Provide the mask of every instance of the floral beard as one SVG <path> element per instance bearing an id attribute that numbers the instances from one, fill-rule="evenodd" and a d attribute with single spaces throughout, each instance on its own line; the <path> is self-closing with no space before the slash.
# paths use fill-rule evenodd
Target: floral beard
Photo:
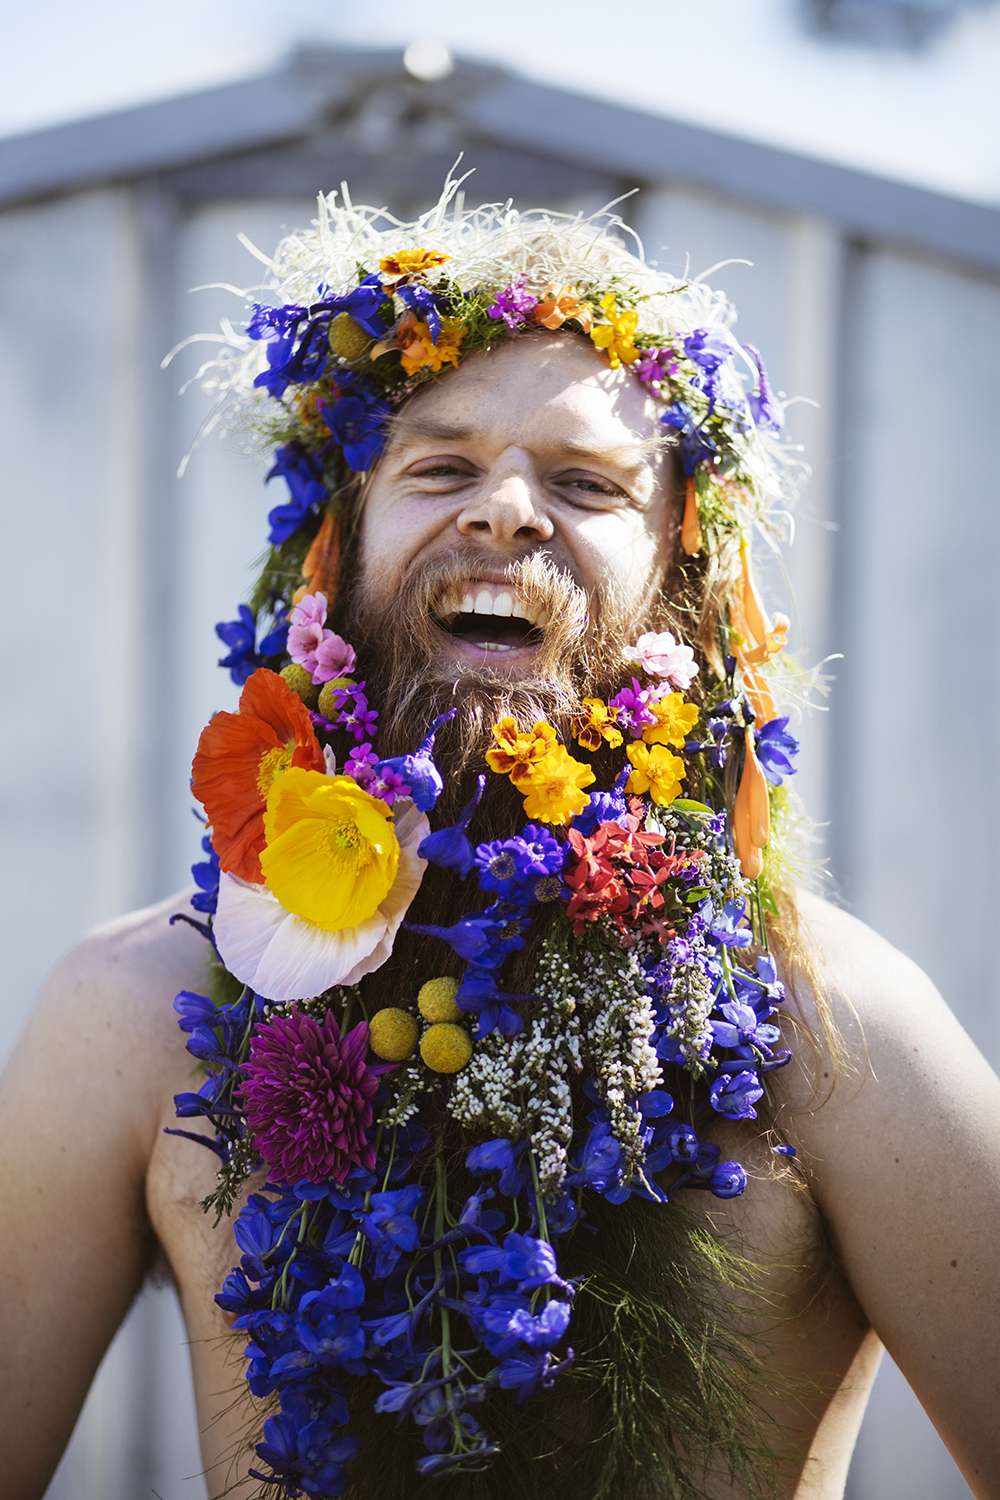
<path id="1" fill-rule="evenodd" d="M 442 627 L 435 620 L 436 606 L 481 571 L 497 572 L 497 558 L 468 545 L 443 553 L 412 570 L 403 587 L 382 582 L 367 569 L 362 556 L 345 557 L 344 577 L 356 580 L 342 593 L 338 610 L 344 635 L 356 646 L 369 700 L 378 703 L 381 714 L 378 748 L 383 758 L 407 752 L 421 736 L 432 718 L 454 707 L 455 716 L 438 734 L 434 757 L 445 779 L 446 791 L 438 810 L 446 822 L 469 793 L 498 719 L 509 715 L 525 726 L 543 718 L 554 726 L 567 745 L 571 743 L 570 723 L 584 696 L 606 697 L 617 691 L 630 674 L 621 652 L 643 630 L 660 628 L 668 612 L 659 576 L 652 580 L 644 598 L 637 601 L 603 580 L 590 595 L 547 552 L 539 550 L 507 565 L 502 585 L 521 595 L 531 610 L 549 621 L 539 635 L 533 661 L 516 677 L 488 661 L 457 663 L 442 654 Z M 475 821 L 480 838 L 503 836 L 500 828 L 515 826 L 519 809 L 504 779 L 488 776 L 485 794 Z"/>

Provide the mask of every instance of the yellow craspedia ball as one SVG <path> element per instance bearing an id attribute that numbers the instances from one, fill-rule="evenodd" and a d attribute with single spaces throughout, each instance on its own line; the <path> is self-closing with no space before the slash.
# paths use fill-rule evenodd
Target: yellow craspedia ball
<path id="1" fill-rule="evenodd" d="M 416 1047 L 419 1029 L 417 1018 L 413 1014 L 398 1007 L 385 1007 L 376 1012 L 369 1023 L 369 1046 L 376 1056 L 387 1061 L 398 1062 L 410 1058 Z"/>
<path id="2" fill-rule="evenodd" d="M 332 353 L 349 361 L 361 358 L 373 341 L 370 335 L 346 312 L 342 312 L 332 319 L 329 331 L 329 346 Z"/>
<path id="3" fill-rule="evenodd" d="M 418 1009 L 423 1017 L 430 1023 L 456 1022 L 461 1020 L 463 1013 L 458 1006 L 455 999 L 458 988 L 458 980 L 454 978 L 440 977 L 425 982 L 420 988 L 417 998 Z"/>
<path id="4" fill-rule="evenodd" d="M 308 707 L 312 708 L 316 707 L 320 690 L 318 684 L 314 684 L 310 672 L 300 664 L 292 662 L 282 668 L 279 674 L 300 700 Z"/>
<path id="5" fill-rule="evenodd" d="M 348 677 L 339 677 L 326 682 L 319 691 L 318 698 L 318 711 L 328 720 L 336 720 L 341 700 L 339 694 L 355 685 L 354 680 Z"/>
<path id="6" fill-rule="evenodd" d="M 467 1031 L 462 1026 L 449 1022 L 431 1024 L 424 1033 L 420 1041 L 420 1052 L 425 1065 L 434 1072 L 451 1074 L 460 1071 L 468 1062 L 472 1053 L 472 1042 Z"/>

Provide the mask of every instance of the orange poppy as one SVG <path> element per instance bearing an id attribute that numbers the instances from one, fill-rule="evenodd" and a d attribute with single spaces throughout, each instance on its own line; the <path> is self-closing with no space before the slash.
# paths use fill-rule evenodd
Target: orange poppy
<path id="1" fill-rule="evenodd" d="M 279 675 L 262 667 L 253 673 L 244 687 L 237 712 L 216 712 L 201 734 L 192 767 L 192 792 L 204 806 L 221 869 L 249 882 L 262 883 L 259 855 L 264 846 L 264 810 L 274 778 L 290 766 L 323 772 L 326 766 L 307 708 Z"/>

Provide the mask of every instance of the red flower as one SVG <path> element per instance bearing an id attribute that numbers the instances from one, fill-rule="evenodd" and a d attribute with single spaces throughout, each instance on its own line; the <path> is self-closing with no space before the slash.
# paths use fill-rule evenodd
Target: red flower
<path id="1" fill-rule="evenodd" d="M 291 766 L 323 772 L 326 766 L 307 708 L 279 675 L 261 668 L 251 675 L 241 694 L 238 713 L 216 712 L 201 735 L 192 768 L 192 790 L 205 809 L 221 869 L 253 883 L 262 883 L 259 855 L 265 844 L 263 819 L 268 793 L 275 777 Z"/>
<path id="2" fill-rule="evenodd" d="M 578 937 L 587 923 L 605 920 L 611 923 L 628 943 L 641 935 L 655 935 L 663 942 L 674 933 L 660 914 L 665 904 L 663 884 L 702 859 L 702 851 L 664 852 L 662 834 L 641 831 L 641 818 L 629 812 L 619 820 L 602 822 L 589 838 L 572 828 L 567 833 L 573 854 L 562 876 L 572 892 L 566 912 Z"/>

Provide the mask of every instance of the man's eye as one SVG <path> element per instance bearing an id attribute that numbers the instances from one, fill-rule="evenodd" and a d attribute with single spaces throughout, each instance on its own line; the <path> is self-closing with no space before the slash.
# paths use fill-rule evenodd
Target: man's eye
<path id="1" fill-rule="evenodd" d="M 610 498 L 619 498 L 623 496 L 623 491 L 609 482 L 581 476 L 571 476 L 557 481 L 565 486 L 593 496 L 606 496 Z"/>
<path id="2" fill-rule="evenodd" d="M 412 471 L 415 478 L 459 476 L 467 477 L 467 472 L 454 465 L 443 463 L 438 463 L 427 467 Z"/>

